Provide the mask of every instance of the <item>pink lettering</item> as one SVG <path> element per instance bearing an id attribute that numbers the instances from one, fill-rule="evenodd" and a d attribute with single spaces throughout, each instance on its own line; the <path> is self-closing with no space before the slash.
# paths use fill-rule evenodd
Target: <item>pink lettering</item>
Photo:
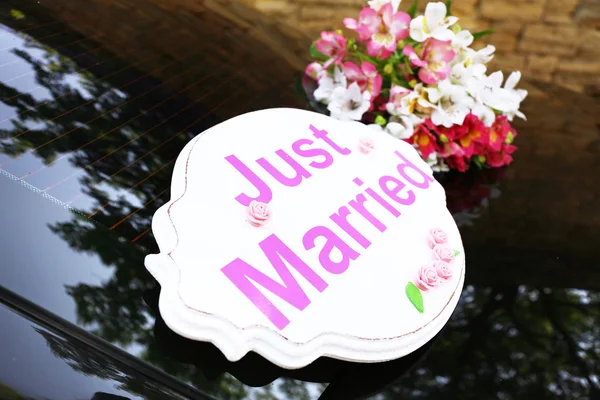
<path id="1" fill-rule="evenodd" d="M 323 169 L 328 167 L 332 164 L 334 160 L 330 153 L 323 149 L 319 148 L 315 148 L 303 149 L 302 146 L 310 145 L 314 143 L 312 140 L 306 139 L 300 139 L 292 144 L 292 148 L 294 152 L 298 155 L 302 157 L 314 157 L 321 156 L 325 158 L 322 162 L 312 161 L 309 165 L 314 168 Z"/>
<path id="2" fill-rule="evenodd" d="M 313 132 L 313 136 L 324 141 L 331 147 L 339 153 L 339 154 L 346 155 L 350 154 L 352 152 L 347 148 L 343 148 L 343 149 L 334 142 L 327 136 L 328 132 L 324 130 L 320 130 L 316 128 L 312 125 L 310 125 L 310 128 Z"/>
<path id="3" fill-rule="evenodd" d="M 368 188 L 364 191 L 368 194 L 383 207 L 395 217 L 399 217 L 401 213 L 397 210 L 371 188 Z M 358 178 L 354 178 L 353 181 L 357 186 L 361 187 L 364 183 Z"/>
<path id="4" fill-rule="evenodd" d="M 274 294 L 299 310 L 303 310 L 310 304 L 310 300 L 295 279 L 283 261 L 284 259 L 318 290 L 321 292 L 327 288 L 328 284 L 275 235 L 271 235 L 258 244 L 280 277 L 284 284 L 277 282 L 239 258 L 236 259 L 221 269 L 221 270 L 242 293 L 280 330 L 285 328 L 290 321 L 251 281 L 251 280 L 265 289 Z"/>
<path id="5" fill-rule="evenodd" d="M 332 214 L 329 218 L 339 227 L 346 233 L 350 236 L 366 250 L 371 244 L 371 242 L 357 230 L 347 221 L 347 217 L 351 214 L 346 205 L 339 208 L 337 213 Z"/>
<path id="6" fill-rule="evenodd" d="M 397 195 L 407 185 L 399 180 L 393 177 L 389 176 L 383 176 L 379 179 L 379 183 L 382 190 L 390 199 L 400 204 L 407 205 L 412 205 L 415 201 L 415 195 L 412 190 L 407 190 L 407 197 L 403 198 Z M 390 187 L 389 183 L 391 183 L 395 186 Z"/>
<path id="7" fill-rule="evenodd" d="M 397 166 L 397 170 L 403 178 L 414 186 L 423 189 L 427 189 L 429 186 L 429 182 L 433 182 L 435 180 L 433 178 L 421 170 L 413 164 L 399 152 L 395 150 L 395 154 L 404 161 L 404 164 L 400 164 Z M 406 169 L 412 170 L 418 174 L 423 178 L 423 182 L 417 182 L 407 173 Z"/>
<path id="8" fill-rule="evenodd" d="M 362 194 L 356 195 L 356 200 L 349 201 L 349 205 L 356 211 L 364 218 L 380 231 L 383 232 L 387 229 L 385 225 L 369 212 L 366 208 L 364 203 L 367 201 L 366 197 Z"/>
<path id="9" fill-rule="evenodd" d="M 243 193 L 242 193 L 235 198 L 238 202 L 244 206 L 248 206 L 253 199 L 260 202 L 269 203 L 272 198 L 272 192 L 269 186 L 262 180 L 249 168 L 234 155 L 224 157 L 229 163 L 251 183 L 252 183 L 259 193 L 257 197 L 251 197 Z"/>
<path id="10" fill-rule="evenodd" d="M 266 159 L 262 158 L 256 160 L 257 163 L 279 182 L 284 185 L 290 187 L 298 186 L 302 182 L 303 178 L 308 178 L 312 175 L 283 150 L 277 150 L 275 153 L 289 165 L 293 168 L 296 173 L 295 177 L 289 178 L 285 176 L 269 163 Z"/>
<path id="11" fill-rule="evenodd" d="M 303 244 L 306 250 L 310 250 L 314 248 L 316 238 L 321 237 L 325 238 L 326 242 L 319 254 L 319 259 L 321 266 L 329 272 L 335 274 L 339 274 L 345 272 L 348 268 L 351 260 L 356 260 L 360 254 L 354 250 L 333 232 L 329 229 L 323 226 L 318 226 L 309 230 L 303 237 Z M 331 253 L 335 247 L 342 253 L 342 260 L 338 262 L 334 262 L 331 258 Z"/>

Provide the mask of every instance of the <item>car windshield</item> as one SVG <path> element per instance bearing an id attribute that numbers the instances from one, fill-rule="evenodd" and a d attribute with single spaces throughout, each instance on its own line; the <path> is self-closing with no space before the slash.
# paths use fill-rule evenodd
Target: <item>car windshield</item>
<path id="1" fill-rule="evenodd" d="M 325 389 L 341 394 L 340 385 L 371 395 L 373 399 L 412 398 L 557 398 L 586 398 L 600 393 L 600 278 L 597 269 L 600 214 L 597 197 L 600 184 L 600 104 L 598 98 L 558 73 L 554 82 L 541 76 L 533 63 L 551 62 L 538 55 L 526 55 L 531 67 L 525 84 L 529 94 L 525 112 L 529 122 L 519 122 L 519 149 L 510 168 L 471 174 L 449 174 L 438 177 L 446 189 L 448 205 L 462 233 L 468 260 L 466 287 L 451 321 L 427 351 L 401 367 L 360 371 L 339 380 L 326 372 L 317 378 L 277 374 L 254 378 L 251 365 L 229 365 L 206 349 L 180 339 L 164 325 L 157 313 L 157 285 L 142 263 L 145 255 L 159 251 L 150 228 L 154 212 L 169 200 L 174 161 L 185 144 L 199 133 L 238 114 L 271 107 L 310 108 L 300 84 L 311 41 L 309 22 L 297 27 L 266 7 L 253 7 L 245 1 L 183 1 L 174 6 L 160 0 L 132 0 L 117 2 L 8 0 L 0 4 L 0 150 L 1 212 L 5 225 L 14 214 L 32 219 L 10 224 L 1 249 L 12 261 L 3 267 L 1 284 L 192 386 L 221 399 L 316 399 Z M 27 251 L 41 254 L 17 268 Z M 500 29 L 500 42 L 512 35 Z M 49 274 L 45 283 L 36 277 L 43 273 Z M 22 237 L 31 235 L 31 242 L 24 246 Z"/>

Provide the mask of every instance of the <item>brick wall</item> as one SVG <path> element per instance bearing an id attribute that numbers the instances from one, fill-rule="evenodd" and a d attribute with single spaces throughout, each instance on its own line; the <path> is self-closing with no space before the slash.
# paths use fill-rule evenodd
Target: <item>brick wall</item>
<path id="1" fill-rule="evenodd" d="M 498 55 L 493 62 L 492 68 L 506 70 L 520 69 L 527 78 L 556 84 L 579 92 L 591 90 L 600 82 L 600 0 L 454 0 L 453 13 L 459 17 L 461 26 L 474 31 L 493 29 L 496 33 L 485 38 L 485 42 L 496 45 Z M 264 13 L 275 15 L 314 37 L 323 29 L 342 28 L 341 20 L 345 17 L 356 18 L 361 7 L 368 2 L 361 0 L 243 0 Z M 409 7 L 411 0 L 404 0 L 401 8 L 405 10 Z M 422 0 L 421 11 L 427 3 Z"/>

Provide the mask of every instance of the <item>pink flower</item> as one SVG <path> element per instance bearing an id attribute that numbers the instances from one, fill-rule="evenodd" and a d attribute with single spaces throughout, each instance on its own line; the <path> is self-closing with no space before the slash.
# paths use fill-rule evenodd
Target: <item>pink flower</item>
<path id="1" fill-rule="evenodd" d="M 268 204 L 260 202 L 253 200 L 249 205 L 247 211 L 247 221 L 252 225 L 256 227 L 262 226 L 266 223 L 270 216 L 271 212 L 269 208 Z"/>
<path id="2" fill-rule="evenodd" d="M 360 88 L 362 93 L 366 90 L 371 93 L 371 99 L 375 99 L 379 95 L 382 84 L 382 78 L 374 65 L 369 62 L 362 62 L 360 69 L 356 64 L 349 62 L 345 62 L 343 65 L 343 73 L 350 82 L 356 82 Z"/>
<path id="3" fill-rule="evenodd" d="M 414 284 L 420 289 L 424 291 L 437 287 L 440 283 L 440 278 L 436 270 L 433 266 L 429 265 L 427 266 L 422 266 L 419 271 L 417 276 L 414 281 Z"/>
<path id="4" fill-rule="evenodd" d="M 448 242 L 448 237 L 446 233 L 440 228 L 435 228 L 430 230 L 428 238 L 428 243 L 431 248 L 433 248 L 437 245 L 442 244 L 444 244 Z"/>
<path id="5" fill-rule="evenodd" d="M 374 142 L 372 138 L 370 137 L 364 137 L 359 140 L 359 144 L 358 148 L 361 153 L 366 154 L 370 153 L 374 148 Z"/>
<path id="6" fill-rule="evenodd" d="M 454 259 L 454 251 L 449 247 L 442 245 L 436 245 L 433 249 L 433 259 L 436 260 L 440 260 L 449 263 Z"/>
<path id="7" fill-rule="evenodd" d="M 438 277 L 442 280 L 447 280 L 451 279 L 452 275 L 452 271 L 449 264 L 441 260 L 438 260 L 433 262 L 433 266 L 437 273 Z"/>
<path id="8" fill-rule="evenodd" d="M 395 13 L 392 3 L 387 3 L 377 10 L 366 7 L 361 10 L 358 21 L 350 18 L 344 19 L 344 23 L 347 28 L 356 31 L 359 35 L 359 41 L 367 41 L 367 51 L 370 56 L 383 58 L 387 58 L 396 51 L 397 42 L 409 36 L 409 27 L 411 18 L 407 13 L 399 11 Z"/>
<path id="9" fill-rule="evenodd" d="M 419 78 L 423 83 L 430 84 L 436 84 L 438 81 L 443 80 L 450 74 L 451 68 L 449 64 L 454 58 L 456 54 L 452 48 L 451 41 L 440 41 L 436 39 L 430 38 L 424 42 L 421 58 L 412 46 L 408 45 L 404 47 L 403 54 L 406 55 L 414 66 L 420 67 L 418 74 Z"/>
<path id="10" fill-rule="evenodd" d="M 347 43 L 345 37 L 334 32 L 329 32 L 323 31 L 321 34 L 321 39 L 315 42 L 315 46 L 320 53 L 331 58 L 322 66 L 326 70 L 332 63 L 337 65 L 341 64 L 347 53 Z"/>
<path id="11" fill-rule="evenodd" d="M 327 74 L 327 72 L 323 67 L 322 65 L 317 62 L 313 62 L 306 67 L 305 71 L 305 75 L 309 76 L 311 78 L 316 81 L 322 76 L 326 74 Z"/>

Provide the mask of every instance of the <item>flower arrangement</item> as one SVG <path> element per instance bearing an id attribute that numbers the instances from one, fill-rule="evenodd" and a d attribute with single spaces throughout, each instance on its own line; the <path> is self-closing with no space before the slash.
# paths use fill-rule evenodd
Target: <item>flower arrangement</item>
<path id="1" fill-rule="evenodd" d="M 517 133 L 510 123 L 514 117 L 526 118 L 518 108 L 527 95 L 527 91 L 515 88 L 521 78 L 518 71 L 511 73 L 503 85 L 504 78 L 501 70 L 487 75 L 487 64 L 493 59 L 495 48 L 491 44 L 477 51 L 470 47 L 474 40 L 492 32 L 486 31 L 473 34 L 459 26 L 457 17 L 451 15 L 451 3 L 434 2 L 426 6 L 425 15 L 416 16 L 416 0 L 407 12 L 398 11 L 400 0 L 372 0 L 361 10 L 358 20 L 347 18 L 342 21 L 346 28 L 356 33 L 356 38 L 346 38 L 341 31 L 325 32 L 311 45 L 311 56 L 317 60 L 306 67 L 306 75 L 316 83 L 312 98 L 320 105 L 326 106 L 327 113 L 335 119 L 361 121 L 374 129 L 382 130 L 413 145 L 435 172 L 451 170 L 465 171 L 474 165 L 480 168 L 499 167 L 509 164 L 516 147 L 513 143 Z"/>

